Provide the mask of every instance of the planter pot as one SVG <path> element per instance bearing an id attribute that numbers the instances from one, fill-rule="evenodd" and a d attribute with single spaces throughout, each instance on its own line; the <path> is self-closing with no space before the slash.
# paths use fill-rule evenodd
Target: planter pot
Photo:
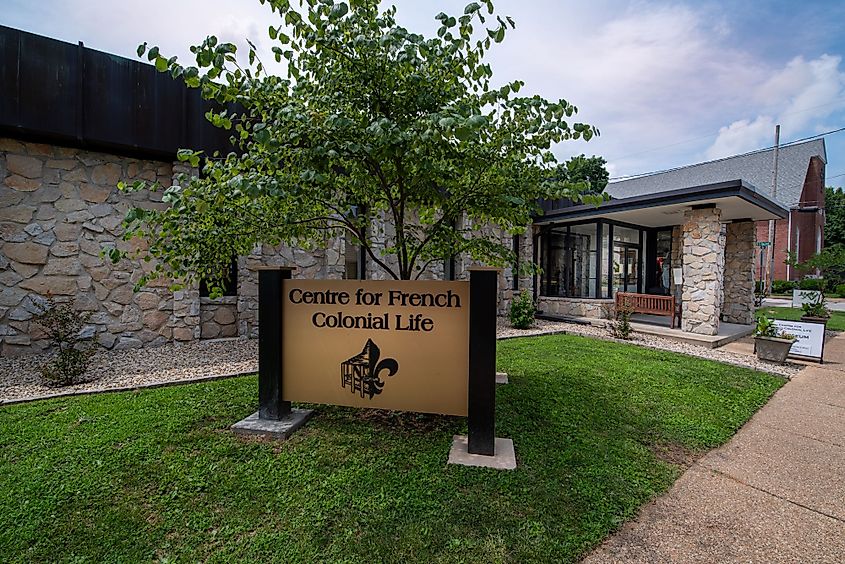
<path id="1" fill-rule="evenodd" d="M 800 318 L 802 322 L 808 322 L 826 324 L 829 319 L 828 317 L 818 317 L 812 316 L 804 315 Z"/>
<path id="2" fill-rule="evenodd" d="M 794 340 L 770 337 L 755 337 L 755 346 L 758 359 L 783 364 L 787 357 Z"/>

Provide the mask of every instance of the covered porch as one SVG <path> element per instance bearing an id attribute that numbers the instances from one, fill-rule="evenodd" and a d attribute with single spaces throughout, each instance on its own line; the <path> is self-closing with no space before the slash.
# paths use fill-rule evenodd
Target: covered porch
<path id="1" fill-rule="evenodd" d="M 542 316 L 552 318 L 611 318 L 615 311 L 615 299 L 621 292 L 644 296 L 664 296 L 658 300 L 641 299 L 638 303 L 659 303 L 659 308 L 634 314 L 635 329 L 646 333 L 656 331 L 678 333 L 685 340 L 719 342 L 722 337 L 740 338 L 748 333 L 754 321 L 754 279 L 755 221 L 786 217 L 787 210 L 742 181 L 727 182 L 610 201 L 598 206 L 578 205 L 552 210 L 535 220 L 534 245 L 535 259 L 543 270 L 534 279 L 534 292 Z M 672 329 L 672 319 L 679 319 L 678 327 Z M 657 311 L 661 315 L 643 315 Z"/>

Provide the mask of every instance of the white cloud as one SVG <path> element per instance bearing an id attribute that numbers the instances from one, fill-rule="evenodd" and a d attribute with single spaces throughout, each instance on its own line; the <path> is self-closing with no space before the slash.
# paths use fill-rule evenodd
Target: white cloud
<path id="1" fill-rule="evenodd" d="M 526 89 L 553 98 L 562 96 L 580 107 L 579 118 L 598 126 L 602 132 L 601 137 L 587 144 L 564 143 L 558 149 L 559 158 L 584 152 L 605 155 L 620 173 L 630 174 L 689 162 L 690 152 L 701 145 L 701 137 L 718 129 L 718 123 L 729 109 L 741 107 L 747 100 L 746 92 L 766 77 L 749 55 L 733 47 L 729 37 L 731 30 L 723 15 L 681 5 L 658 5 L 634 3 L 626 7 L 612 4 L 576 8 L 570 17 L 560 18 L 551 26 L 543 9 L 522 12 L 517 19 L 517 31 L 495 55 L 494 72 L 508 76 L 515 75 L 526 79 Z M 688 139 L 700 139 L 694 144 L 677 142 Z"/>
<path id="2" fill-rule="evenodd" d="M 774 132 L 775 126 L 772 116 L 759 116 L 752 121 L 746 119 L 736 121 L 727 126 L 720 128 L 719 134 L 715 142 L 706 150 L 706 158 L 710 160 L 742 153 L 765 146 L 771 145 L 774 140 Z"/>
<path id="3" fill-rule="evenodd" d="M 807 61 L 802 57 L 795 57 L 752 92 L 752 99 L 769 113 L 759 115 L 752 120 L 746 119 L 738 120 L 720 129 L 719 135 L 706 152 L 706 157 L 712 159 L 748 151 L 772 145 L 774 140 L 774 128 L 776 123 L 781 124 L 781 139 L 786 140 L 800 135 L 802 131 L 811 130 L 820 134 L 819 122 L 845 107 L 845 73 L 840 70 L 841 57 L 824 54 L 816 59 Z"/>
<path id="4" fill-rule="evenodd" d="M 555 148 L 560 159 L 582 152 L 606 156 L 614 175 L 650 171 L 771 145 L 774 123 L 782 123 L 784 140 L 814 133 L 820 123 L 837 123 L 845 103 L 840 57 L 810 53 L 803 58 L 769 49 L 755 50 L 748 37 L 764 36 L 765 20 L 751 30 L 738 18 L 735 5 L 725 2 L 692 3 L 607 0 L 564 3 L 557 0 L 496 0 L 497 11 L 514 16 L 518 28 L 491 51 L 491 62 L 498 82 L 519 78 L 526 81 L 525 94 L 538 93 L 552 99 L 564 98 L 580 107 L 579 119 L 599 127 L 603 135 L 589 143 L 567 142 Z M 144 41 L 160 45 L 163 53 L 190 60 L 189 46 L 212 34 L 244 47 L 246 36 L 257 42 L 263 62 L 275 68 L 266 27 L 279 19 L 256 0 L 128 0 L 121 2 L 98 0 L 4 0 L 12 5 L 4 10 L 4 24 L 73 42 L 81 40 L 91 47 L 135 59 L 135 46 Z M 432 35 L 437 28 L 433 16 L 442 10 L 456 15 L 469 0 L 396 0 L 399 22 L 413 30 Z M 802 19 L 790 32 L 794 35 L 811 29 Z M 744 12 L 766 11 L 749 4 Z"/>

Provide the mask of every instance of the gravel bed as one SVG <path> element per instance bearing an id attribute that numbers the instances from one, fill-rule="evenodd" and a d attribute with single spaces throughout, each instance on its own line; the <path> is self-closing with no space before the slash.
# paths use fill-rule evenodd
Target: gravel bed
<path id="1" fill-rule="evenodd" d="M 138 387 L 172 382 L 187 381 L 257 371 L 258 340 L 236 339 L 220 340 L 173 344 L 167 344 L 161 347 L 115 351 L 99 350 L 93 355 L 88 375 L 96 380 L 72 386 L 57 388 L 44 385 L 39 373 L 39 366 L 47 358 L 43 355 L 35 355 L 5 358 L 0 358 L 0 403 L 53 395 Z"/>
<path id="2" fill-rule="evenodd" d="M 563 333 L 609 340 L 679 353 L 776 374 L 789 378 L 795 376 L 805 365 L 790 362 L 780 365 L 758 360 L 756 356 L 737 353 L 681 342 L 657 336 L 634 332 L 630 341 L 625 341 L 611 337 L 606 328 L 583 324 L 543 320 L 537 320 L 532 328 L 527 330 L 513 329 L 505 319 L 499 318 L 497 332 L 499 338 L 507 338 L 552 333 Z"/>
<path id="3" fill-rule="evenodd" d="M 0 404 L 44 397 L 113 389 L 131 388 L 202 379 L 257 371 L 257 340 L 234 339 L 172 344 L 154 348 L 95 352 L 89 371 L 93 381 L 62 388 L 49 387 L 43 384 L 39 372 L 39 366 L 46 358 L 41 355 L 0 358 Z M 802 369 L 803 365 L 791 363 L 779 365 L 758 361 L 756 357 L 683 343 L 655 336 L 634 333 L 632 340 L 627 343 L 685 354 L 773 373 L 790 378 Z M 626 342 L 613 339 L 605 328 L 573 323 L 543 320 L 537 320 L 534 326 L 527 330 L 513 329 L 505 319 L 499 318 L 497 326 L 497 337 L 503 338 L 562 333 Z"/>

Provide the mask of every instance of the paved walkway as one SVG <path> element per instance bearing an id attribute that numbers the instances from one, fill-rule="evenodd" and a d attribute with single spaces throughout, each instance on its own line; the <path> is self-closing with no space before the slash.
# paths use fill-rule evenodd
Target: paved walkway
<path id="1" fill-rule="evenodd" d="M 826 343 L 824 365 L 808 367 L 781 389 L 737 434 L 729 443 L 703 457 L 676 482 L 669 492 L 644 508 L 636 520 L 628 523 L 584 560 L 589 563 L 781 563 L 845 563 L 845 333 Z"/>
<path id="2" fill-rule="evenodd" d="M 763 303 L 763 307 L 791 307 L 792 302 L 791 299 L 783 298 L 766 298 Z M 841 311 L 845 312 L 845 300 L 827 298 L 826 303 L 828 309 L 832 311 Z"/>

